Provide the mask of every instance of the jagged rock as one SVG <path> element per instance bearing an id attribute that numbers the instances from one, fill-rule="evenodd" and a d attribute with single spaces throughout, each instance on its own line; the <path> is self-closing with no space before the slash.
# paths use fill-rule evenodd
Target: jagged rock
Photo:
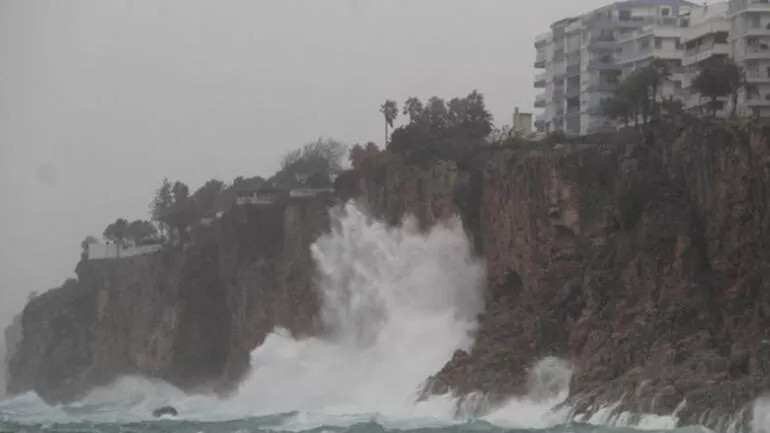
<path id="1" fill-rule="evenodd" d="M 172 406 L 164 406 L 153 410 L 152 415 L 157 418 L 159 417 L 166 416 L 178 416 L 178 411 Z"/>

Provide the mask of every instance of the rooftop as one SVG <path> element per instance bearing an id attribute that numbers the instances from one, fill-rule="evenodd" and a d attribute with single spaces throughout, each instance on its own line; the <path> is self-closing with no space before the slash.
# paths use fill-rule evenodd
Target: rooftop
<path id="1" fill-rule="evenodd" d="M 697 6 L 697 4 L 688 1 L 682 0 L 627 0 L 616 3 L 617 5 L 624 6 Z"/>

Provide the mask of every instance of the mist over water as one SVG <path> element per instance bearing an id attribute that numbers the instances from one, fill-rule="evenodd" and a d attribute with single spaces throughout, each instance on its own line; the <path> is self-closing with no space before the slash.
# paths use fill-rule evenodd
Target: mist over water
<path id="1" fill-rule="evenodd" d="M 321 302 L 322 334 L 313 338 L 295 339 L 285 329 L 276 329 L 251 356 L 252 371 L 231 398 L 219 399 L 208 396 L 190 396 L 164 383 L 137 377 L 122 378 L 110 386 L 92 391 L 86 398 L 72 405 L 49 407 L 32 392 L 0 402 L 0 431 L 87 431 L 242 432 L 311 431 L 319 433 L 380 433 L 388 430 L 431 432 L 501 432 L 542 430 L 557 433 L 578 433 L 624 431 L 616 427 L 597 427 L 586 424 L 567 424 L 572 417 L 569 408 L 558 406 L 567 398 L 572 371 L 567 361 L 549 357 L 530 367 L 529 394 L 493 408 L 485 406 L 483 396 L 435 396 L 419 402 L 418 397 L 426 379 L 441 369 L 457 349 L 469 350 L 474 340 L 478 316 L 484 308 L 485 265 L 474 255 L 459 218 L 452 218 L 422 233 L 412 217 L 394 228 L 367 216 L 352 204 L 332 210 L 332 229 L 311 245 Z M 675 427 L 676 418 L 647 416 L 633 425 L 652 431 L 667 431 Z M 613 414 L 609 409 L 583 421 L 593 424 L 622 426 L 630 424 L 630 416 Z M 181 412 L 178 420 L 152 420 L 150 413 L 155 407 L 172 404 Z M 754 432 L 766 433 L 767 402 L 759 402 L 755 413 Z M 705 431 L 696 427 L 684 431 Z"/>

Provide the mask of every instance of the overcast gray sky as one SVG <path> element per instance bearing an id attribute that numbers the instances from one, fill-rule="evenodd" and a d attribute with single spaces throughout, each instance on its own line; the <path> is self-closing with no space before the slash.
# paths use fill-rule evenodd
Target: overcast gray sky
<path id="1" fill-rule="evenodd" d="M 273 0 L 174 0 L 0 0 L 0 275 L 0 322 L 5 323 L 11 312 L 19 310 L 28 292 L 54 287 L 71 275 L 79 254 L 79 243 L 87 234 L 100 235 L 106 224 L 118 217 L 143 218 L 155 188 L 165 176 L 187 182 L 193 189 L 214 176 L 228 182 L 237 176 L 273 174 L 283 153 L 320 136 L 331 136 L 349 143 L 371 140 L 383 142 L 383 123 L 377 107 L 388 97 L 401 102 L 410 96 L 463 96 L 475 88 L 484 93 L 498 125 L 508 123 L 515 105 L 530 110 L 534 99 L 533 78 L 534 36 L 547 30 L 551 21 L 608 3 L 600 0 L 387 0 Z"/>

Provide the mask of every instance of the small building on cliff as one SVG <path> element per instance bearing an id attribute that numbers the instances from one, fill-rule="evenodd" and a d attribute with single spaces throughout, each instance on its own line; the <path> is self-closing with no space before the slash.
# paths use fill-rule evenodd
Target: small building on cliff
<path id="1" fill-rule="evenodd" d="M 162 249 L 162 244 L 140 245 L 119 245 L 112 243 L 92 243 L 88 245 L 87 260 L 110 259 L 116 259 L 152 253 Z"/>
<path id="2" fill-rule="evenodd" d="M 279 202 L 282 198 L 286 196 L 286 191 L 282 189 L 271 187 L 261 187 L 263 188 L 251 189 L 242 189 L 237 192 L 236 204 L 239 206 L 248 205 L 270 205 Z"/>

